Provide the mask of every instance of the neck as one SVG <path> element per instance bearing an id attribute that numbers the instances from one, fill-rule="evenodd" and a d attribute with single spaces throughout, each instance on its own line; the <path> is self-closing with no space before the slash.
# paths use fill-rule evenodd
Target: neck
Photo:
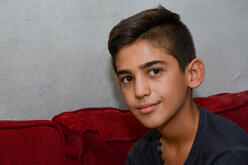
<path id="1" fill-rule="evenodd" d="M 164 142 L 167 147 L 169 146 L 180 149 L 185 147 L 185 145 L 190 145 L 191 148 L 191 144 L 192 146 L 197 131 L 199 119 L 199 110 L 191 98 L 189 101 L 186 101 L 185 105 L 181 108 L 169 122 L 162 126 L 158 128 L 157 128 L 160 133 L 162 136 L 162 142 L 163 144 Z"/>

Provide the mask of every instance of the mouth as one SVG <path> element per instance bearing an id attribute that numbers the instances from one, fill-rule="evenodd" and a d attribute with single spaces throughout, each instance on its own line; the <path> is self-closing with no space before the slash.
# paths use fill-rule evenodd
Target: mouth
<path id="1" fill-rule="evenodd" d="M 140 113 L 145 114 L 147 114 L 151 112 L 155 111 L 160 103 L 160 101 L 155 103 L 150 104 L 146 104 L 138 106 L 137 109 L 138 109 Z"/>

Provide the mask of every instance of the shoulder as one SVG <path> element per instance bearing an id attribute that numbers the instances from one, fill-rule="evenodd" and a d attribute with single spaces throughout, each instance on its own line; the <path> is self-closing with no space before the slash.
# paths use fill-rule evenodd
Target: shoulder
<path id="1" fill-rule="evenodd" d="M 149 164 L 155 160 L 157 159 L 158 154 L 156 149 L 157 145 L 157 140 L 159 135 L 157 130 L 156 129 L 152 129 L 135 143 L 131 150 L 129 151 L 128 156 L 126 163 L 126 165 L 139 164 Z"/>
<path id="2" fill-rule="evenodd" d="M 142 137 L 134 144 L 133 149 L 140 150 L 144 151 L 145 150 L 148 148 L 150 148 L 153 143 L 157 140 L 159 134 L 158 133 L 156 129 L 153 129 L 151 130 Z"/>
<path id="3" fill-rule="evenodd" d="M 240 127 L 236 124 L 222 117 L 216 115 L 205 109 L 200 108 L 200 119 L 197 133 L 194 146 L 194 156 L 190 155 L 194 158 L 199 157 L 202 162 L 210 162 L 208 164 L 214 165 L 225 164 L 248 164 L 248 134 Z"/>
<path id="4" fill-rule="evenodd" d="M 233 122 L 226 119 L 222 117 L 216 115 L 205 109 L 201 108 L 200 111 L 202 111 L 204 119 L 202 120 L 205 122 L 201 123 L 201 129 L 205 132 L 205 136 L 211 136 L 212 140 L 216 141 L 219 145 L 219 146 L 223 148 L 228 147 L 232 147 L 244 146 L 248 147 L 248 134 L 243 129 Z"/>
<path id="5" fill-rule="evenodd" d="M 248 163 L 248 149 L 245 147 L 230 147 L 232 148 L 227 148 L 219 152 L 215 156 L 210 159 L 208 164 L 214 165 L 227 164 L 232 164 L 247 165 Z"/>

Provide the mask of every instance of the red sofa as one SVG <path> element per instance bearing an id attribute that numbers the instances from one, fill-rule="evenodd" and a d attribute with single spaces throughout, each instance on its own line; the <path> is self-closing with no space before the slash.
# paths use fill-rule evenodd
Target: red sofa
<path id="1" fill-rule="evenodd" d="M 84 164 L 97 165 L 111 165 L 124 164 L 128 152 L 137 139 L 149 130 L 144 127 L 134 118 L 130 112 L 114 108 L 104 107 L 106 108 L 85 108 L 70 112 L 65 112 L 61 114 L 54 116 L 52 120 L 18 121 L 0 121 L 0 165 L 80 165 Z M 194 100 L 197 104 L 210 110 L 215 113 L 235 122 L 248 132 L 248 91 L 244 91 L 239 93 L 224 93 L 202 98 L 195 98 Z"/>

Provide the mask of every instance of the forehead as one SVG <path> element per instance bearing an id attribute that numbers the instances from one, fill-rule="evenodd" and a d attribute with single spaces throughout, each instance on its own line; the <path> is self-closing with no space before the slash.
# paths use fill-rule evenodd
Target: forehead
<path id="1" fill-rule="evenodd" d="M 141 41 L 137 41 L 130 45 L 123 47 L 118 53 L 115 61 L 117 70 L 122 70 L 127 69 L 136 68 L 149 62 L 154 61 L 162 61 L 169 64 L 172 63 L 177 63 L 176 59 L 171 55 L 168 54 L 163 48 L 155 46 L 153 44 L 146 40 L 139 40 Z"/>

